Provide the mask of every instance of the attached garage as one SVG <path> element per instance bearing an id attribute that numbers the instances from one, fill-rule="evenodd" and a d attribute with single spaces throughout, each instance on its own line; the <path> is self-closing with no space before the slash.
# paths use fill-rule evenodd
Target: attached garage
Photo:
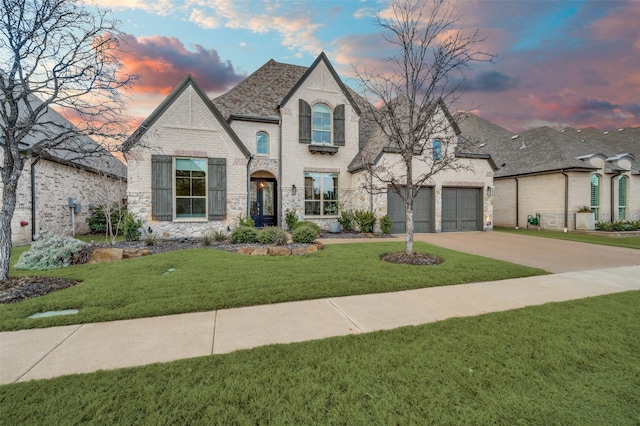
<path id="1" fill-rule="evenodd" d="M 483 229 L 482 188 L 442 188 L 442 232 L 469 231 L 478 231 Z"/>
<path id="2" fill-rule="evenodd" d="M 434 232 L 434 205 L 433 188 L 429 187 L 422 187 L 414 201 L 414 232 L 419 233 L 429 233 Z M 406 232 L 405 216 L 406 212 L 405 203 L 398 194 L 389 190 L 387 193 L 388 211 L 392 224 L 391 233 L 397 234 Z"/>

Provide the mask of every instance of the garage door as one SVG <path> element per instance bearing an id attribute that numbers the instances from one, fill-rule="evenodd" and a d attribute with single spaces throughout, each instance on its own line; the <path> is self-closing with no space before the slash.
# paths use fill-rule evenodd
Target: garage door
<path id="1" fill-rule="evenodd" d="M 465 231 L 473 231 L 482 230 L 482 189 L 474 188 L 443 188 L 442 193 L 442 232 Z"/>
<path id="2" fill-rule="evenodd" d="M 426 233 L 433 232 L 433 204 L 433 189 L 429 187 L 422 187 L 414 202 L 414 232 L 419 233 Z M 399 195 L 389 190 L 387 199 L 388 205 L 388 213 L 390 217 L 392 225 L 391 229 L 391 233 L 406 233 L 405 219 L 406 211 L 404 202 Z"/>

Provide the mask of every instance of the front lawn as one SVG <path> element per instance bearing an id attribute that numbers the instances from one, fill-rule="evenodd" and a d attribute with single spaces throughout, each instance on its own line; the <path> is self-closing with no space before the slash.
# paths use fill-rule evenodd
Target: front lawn
<path id="1" fill-rule="evenodd" d="M 441 257 L 445 262 L 434 266 L 417 266 L 392 264 L 379 260 L 380 254 L 402 250 L 402 242 L 327 244 L 324 250 L 306 256 L 274 257 L 249 256 L 210 249 L 183 250 L 108 264 L 75 266 L 46 272 L 22 271 L 12 270 L 12 275 L 46 275 L 84 281 L 77 286 L 13 304 L 0 306 L 0 327 L 2 331 L 156 316 L 299 300 L 383 292 L 539 275 L 547 272 L 542 270 L 483 257 L 453 251 L 419 242 L 414 245 L 416 251 L 429 253 Z M 27 318 L 34 313 L 78 308 L 78 315 L 31 319 Z M 12 265 L 18 258 L 12 257 Z"/>
<path id="2" fill-rule="evenodd" d="M 364 424 L 573 425 L 640 425 L 640 292 L 636 291 L 465 318 L 455 318 L 421 326 L 286 345 L 276 345 L 231 353 L 155 365 L 0 386 L 0 403 L 3 423 L 14 425 L 51 424 L 183 424 L 195 425 L 228 424 Z"/>
<path id="3" fill-rule="evenodd" d="M 497 227 L 493 229 L 498 232 L 506 232 L 521 235 L 559 239 L 564 240 L 588 243 L 613 246 L 625 248 L 640 249 L 640 236 L 630 237 L 615 237 L 603 235 L 592 235 L 575 232 L 569 232 L 565 233 L 561 231 L 525 229 L 520 229 Z"/>

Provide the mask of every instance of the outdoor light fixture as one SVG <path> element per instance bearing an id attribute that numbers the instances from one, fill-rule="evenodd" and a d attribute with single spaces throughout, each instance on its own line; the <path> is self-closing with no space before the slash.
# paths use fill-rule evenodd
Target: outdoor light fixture
<path id="1" fill-rule="evenodd" d="M 297 189 L 295 184 L 293 184 L 291 189 L 292 195 L 296 196 L 295 195 L 297 194 Z"/>
<path id="2" fill-rule="evenodd" d="M 493 194 L 493 187 L 489 186 L 487 186 L 486 190 L 487 196 L 492 196 Z"/>

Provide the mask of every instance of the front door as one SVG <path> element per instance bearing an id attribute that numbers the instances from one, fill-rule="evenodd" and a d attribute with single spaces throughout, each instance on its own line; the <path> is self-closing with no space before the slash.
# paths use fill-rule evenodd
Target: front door
<path id="1" fill-rule="evenodd" d="M 261 228 L 267 226 L 277 226 L 276 215 L 276 183 L 275 179 L 263 178 L 251 178 L 251 184 L 250 195 L 251 199 L 250 212 L 251 216 L 255 223 L 255 226 Z"/>

